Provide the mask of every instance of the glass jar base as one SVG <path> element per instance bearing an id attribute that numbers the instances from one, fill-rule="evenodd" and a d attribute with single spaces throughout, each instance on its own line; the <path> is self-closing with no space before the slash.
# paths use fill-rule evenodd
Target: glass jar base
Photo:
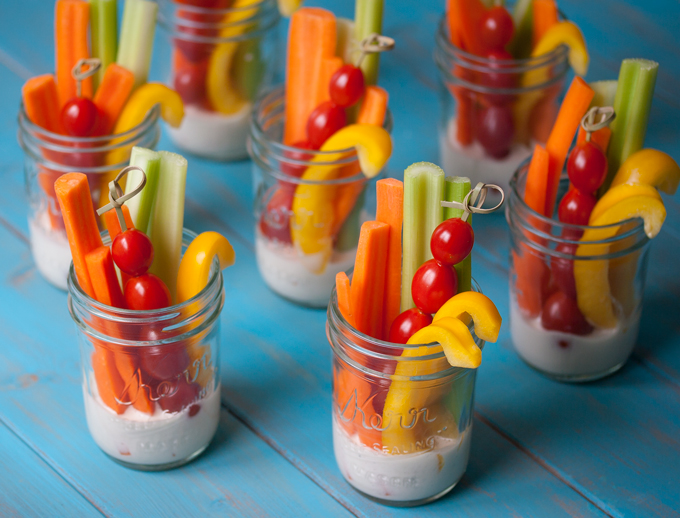
<path id="1" fill-rule="evenodd" d="M 423 499 L 403 501 L 383 499 L 368 494 L 358 489 L 350 483 L 348 482 L 352 489 L 364 497 L 372 501 L 386 506 L 404 508 L 421 506 L 432 502 L 441 498 L 453 490 L 461 479 L 459 479 L 447 488 L 440 492 L 432 496 Z"/>
<path id="2" fill-rule="evenodd" d="M 526 360 L 520 355 L 520 357 L 526 365 L 546 378 L 565 383 L 584 383 L 599 380 L 609 376 L 620 370 L 625 364 L 628 361 L 626 360 L 606 370 L 595 373 L 577 374 L 558 374 L 545 371 L 534 366 Z"/>
<path id="3" fill-rule="evenodd" d="M 149 464 L 140 464 L 127 462 L 103 452 L 107 457 L 122 466 L 132 470 L 151 472 L 168 470 L 177 468 L 189 463 L 202 454 L 207 449 L 208 445 L 207 444 L 191 455 L 180 460 L 174 461 L 169 463 L 148 465 Z"/>

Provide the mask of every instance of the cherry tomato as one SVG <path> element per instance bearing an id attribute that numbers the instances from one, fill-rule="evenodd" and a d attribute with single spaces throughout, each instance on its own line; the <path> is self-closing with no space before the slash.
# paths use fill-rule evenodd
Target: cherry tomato
<path id="1" fill-rule="evenodd" d="M 608 164 L 607 159 L 601 148 L 596 144 L 592 142 L 584 142 L 575 147 L 571 152 L 567 164 L 567 171 L 571 182 L 575 188 L 586 193 L 594 193 L 603 183 L 607 174 Z"/>
<path id="2" fill-rule="evenodd" d="M 290 217 L 295 190 L 284 186 L 277 189 L 272 196 L 261 215 L 260 220 L 260 229 L 263 235 L 271 239 L 286 244 L 292 243 L 290 228 Z"/>
<path id="3" fill-rule="evenodd" d="M 205 82 L 207 71 L 208 60 L 204 60 L 197 63 L 187 62 L 187 66 L 177 69 L 174 74 L 174 88 L 179 94 L 185 104 L 202 104 L 206 96 Z"/>
<path id="4" fill-rule="evenodd" d="M 574 299 L 576 298 L 576 289 L 573 271 L 573 260 L 555 256 L 551 256 L 550 260 L 552 279 L 559 290 L 568 296 Z M 567 255 L 575 255 L 577 246 L 576 244 L 561 243 L 556 247 L 555 251 Z"/>
<path id="5" fill-rule="evenodd" d="M 199 12 L 188 9 L 178 9 L 176 19 L 175 30 L 180 36 L 174 38 L 174 44 L 188 60 L 197 63 L 210 56 L 214 48 L 214 44 L 195 40 L 205 38 L 213 38 L 218 36 L 223 15 L 218 11 L 214 13 L 206 12 Z M 228 7 L 228 0 L 214 0 L 208 1 L 188 0 L 181 3 L 209 10 L 219 10 Z"/>
<path id="6" fill-rule="evenodd" d="M 62 124 L 67 133 L 72 136 L 81 137 L 86 137 L 91 135 L 97 124 L 98 110 L 95 104 L 89 99 L 81 97 L 77 97 L 67 102 L 64 106 L 61 113 Z"/>
<path id="7" fill-rule="evenodd" d="M 512 111 L 510 107 L 504 106 L 491 105 L 478 112 L 476 136 L 486 153 L 492 157 L 500 160 L 509 154 L 513 141 L 515 129 Z"/>
<path id="8" fill-rule="evenodd" d="M 416 272 L 413 278 L 411 290 L 413 299 L 416 307 L 425 313 L 432 314 L 437 312 L 443 304 L 456 294 L 457 290 L 457 276 L 455 271 L 452 267 L 444 265 L 433 259 L 431 259 L 423 264 Z"/>
<path id="9" fill-rule="evenodd" d="M 481 20 L 481 27 L 479 33 L 484 48 L 489 50 L 504 49 L 507 44 L 511 41 L 514 34 L 514 25 L 513 18 L 505 8 L 501 6 L 496 6 L 487 11 Z"/>
<path id="10" fill-rule="evenodd" d="M 158 401 L 162 409 L 172 413 L 179 412 L 197 400 L 201 391 L 201 387 L 198 383 L 188 382 L 184 376 L 181 376 L 176 379 L 163 381 L 158 386 Z M 194 416 L 196 412 L 192 415 L 190 410 L 190 416 Z"/>
<path id="11" fill-rule="evenodd" d="M 586 320 L 580 311 L 575 300 L 564 293 L 558 291 L 549 297 L 547 301 L 545 302 L 541 316 L 541 324 L 545 329 L 580 335 L 586 335 L 592 332 L 593 328 Z"/>
<path id="12" fill-rule="evenodd" d="M 436 227 L 431 237 L 430 246 L 434 259 L 445 265 L 452 266 L 460 262 L 467 257 L 473 248 L 474 240 L 474 233 L 471 225 L 458 218 L 453 218 L 446 220 Z"/>
<path id="13" fill-rule="evenodd" d="M 403 312 L 395 318 L 390 328 L 389 335 L 389 341 L 393 343 L 406 344 L 413 334 L 432 323 L 432 316 L 423 312 L 417 308 L 412 308 Z"/>
<path id="14" fill-rule="evenodd" d="M 561 201 L 558 208 L 558 216 L 560 221 L 565 223 L 577 225 L 588 225 L 590 215 L 598 200 L 591 194 L 585 193 L 577 189 L 571 188 L 564 196 Z"/>
<path id="15" fill-rule="evenodd" d="M 498 89 L 513 89 L 517 87 L 518 79 L 518 74 L 512 71 L 512 66 L 504 62 L 515 59 L 510 53 L 502 49 L 487 51 L 486 56 L 489 61 L 489 71 L 485 72 L 479 74 L 479 80 L 482 85 L 489 88 Z M 501 105 L 511 103 L 514 99 L 514 95 L 510 94 L 495 93 L 493 94 L 485 93 L 482 98 L 491 104 Z"/>
<path id="16" fill-rule="evenodd" d="M 171 305 L 171 299 L 169 290 L 163 281 L 153 274 L 147 273 L 143 275 L 129 279 L 125 285 L 124 294 L 128 308 L 134 310 L 152 310 L 165 308 Z"/>
<path id="17" fill-rule="evenodd" d="M 361 69 L 350 64 L 346 64 L 339 68 L 331 77 L 329 90 L 331 100 L 340 107 L 346 108 L 355 104 L 363 96 L 365 89 L 363 73 Z"/>
<path id="18" fill-rule="evenodd" d="M 324 142 L 333 134 L 345 126 L 346 122 L 346 116 L 343 109 L 331 101 L 326 101 L 318 106 L 310 115 L 307 124 L 307 132 L 308 140 L 312 145 L 314 149 L 320 149 Z"/>
<path id="19" fill-rule="evenodd" d="M 312 154 L 305 153 L 301 150 L 314 150 L 316 149 L 309 141 L 302 141 L 291 144 L 291 147 L 296 148 L 296 151 L 284 151 L 284 159 L 280 161 L 280 168 L 282 172 L 288 175 L 299 178 L 308 167 L 305 165 L 296 164 L 286 161 L 286 159 L 304 161 L 308 161 L 312 158 Z M 295 187 L 295 185 L 290 183 L 285 183 L 285 185 Z"/>
<path id="20" fill-rule="evenodd" d="M 140 355 L 140 365 L 143 371 L 152 377 L 158 380 L 166 380 L 175 378 L 187 369 L 189 365 L 190 359 L 185 346 L 181 345 L 165 345 L 161 346 L 154 346 L 142 348 L 142 352 Z"/>
<path id="21" fill-rule="evenodd" d="M 135 277 L 140 276 L 147 272 L 152 263 L 154 255 L 153 245 L 147 235 L 136 229 L 129 229 L 121 233 L 114 239 L 112 246 L 112 256 L 115 263 L 121 271 Z"/>

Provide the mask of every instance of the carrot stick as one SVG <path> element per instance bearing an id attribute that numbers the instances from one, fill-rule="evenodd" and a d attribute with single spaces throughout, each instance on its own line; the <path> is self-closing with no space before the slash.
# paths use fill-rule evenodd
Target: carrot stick
<path id="1" fill-rule="evenodd" d="M 447 0 L 446 5 L 446 11 L 447 23 L 449 31 L 449 38 L 452 44 L 457 47 L 465 50 L 462 35 L 461 20 L 457 15 L 458 11 L 457 2 L 460 0 Z"/>
<path id="2" fill-rule="evenodd" d="M 486 11 L 484 6 L 480 0 L 454 0 L 448 3 L 448 15 L 449 19 L 453 17 L 457 18 L 460 31 L 460 37 L 462 41 L 462 48 L 471 53 L 477 55 L 483 55 L 484 49 L 479 34 L 479 29 L 482 17 Z"/>
<path id="3" fill-rule="evenodd" d="M 22 88 L 22 95 L 24 107 L 30 121 L 39 126 L 53 133 L 63 133 L 61 124 L 60 106 L 56 83 L 53 74 L 47 74 L 35 77 L 26 81 Z"/>
<path id="4" fill-rule="evenodd" d="M 591 141 L 598 145 L 606 154 L 608 147 L 609 143 L 612 133 L 610 127 L 605 127 L 596 131 L 591 134 Z M 586 138 L 586 133 L 581 126 L 578 131 L 577 140 L 577 144 L 581 144 L 585 142 Z"/>
<path id="5" fill-rule="evenodd" d="M 336 274 L 336 289 L 338 302 L 338 306 L 343 316 L 347 322 L 354 326 L 354 322 L 351 307 L 350 282 L 346 272 L 340 272 Z"/>
<path id="6" fill-rule="evenodd" d="M 122 230 L 115 210 L 111 210 L 103 214 L 104 222 L 112 243 Z M 135 228 L 132 221 L 129 209 L 126 205 L 122 205 L 121 209 L 122 209 L 128 230 L 129 229 Z"/>
<path id="7" fill-rule="evenodd" d="M 126 308 L 125 302 L 114 266 L 110 248 L 106 246 L 101 246 L 93 250 L 86 254 L 85 259 L 95 295 L 96 300 L 106 305 L 118 308 Z"/>
<path id="8" fill-rule="evenodd" d="M 72 69 L 80 59 L 85 59 L 90 57 L 88 49 L 89 9 L 89 3 L 79 0 L 57 0 L 55 7 L 55 33 L 56 71 L 57 87 L 61 106 L 76 96 L 76 82 L 72 75 Z M 92 78 L 82 81 L 81 96 L 91 98 L 93 90 Z"/>
<path id="9" fill-rule="evenodd" d="M 336 17 L 329 11 L 318 8 L 301 8 L 291 17 L 288 42 L 288 50 L 286 68 L 285 116 L 284 143 L 289 144 L 306 140 L 306 126 L 309 115 L 319 104 L 319 94 L 322 90 L 321 81 L 321 72 L 322 60 L 335 56 L 336 38 Z M 323 85 L 328 89 L 328 80 Z"/>
<path id="10" fill-rule="evenodd" d="M 330 100 L 330 91 L 329 87 L 331 78 L 336 71 L 344 65 L 342 58 L 335 56 L 330 56 L 332 57 L 323 58 L 320 63 L 319 80 L 317 87 L 319 91 L 315 94 L 318 101 L 318 104 Z"/>
<path id="11" fill-rule="evenodd" d="M 546 187 L 546 202 L 544 215 L 551 217 L 554 209 L 559 181 L 567 155 L 582 118 L 588 109 L 594 95 L 593 91 L 583 79 L 576 76 L 572 82 L 563 102 L 552 130 L 546 144 L 546 149 L 550 157 L 548 180 Z"/>
<path id="12" fill-rule="evenodd" d="M 58 178 L 54 186 L 56 195 L 60 205 L 66 232 L 70 247 L 75 271 L 79 283 L 84 292 L 94 299 L 96 295 L 88 271 L 85 256 L 93 250 L 103 245 L 99 232 L 86 175 L 79 173 L 68 173 Z"/>
<path id="13" fill-rule="evenodd" d="M 37 177 L 38 182 L 47 197 L 47 212 L 51 228 L 56 229 L 63 229 L 64 225 L 58 201 L 55 194 L 54 185 L 55 181 L 62 173 L 50 170 L 39 164 L 39 171 Z"/>
<path id="14" fill-rule="evenodd" d="M 452 87 L 452 93 L 457 100 L 456 121 L 456 139 L 461 146 L 465 147 L 471 145 L 474 139 L 474 129 L 475 105 L 472 97 L 473 93 L 464 88 L 456 87 Z"/>
<path id="15" fill-rule="evenodd" d="M 532 46 L 536 46 L 547 30 L 558 22 L 558 10 L 555 0 L 533 0 L 533 23 Z"/>
<path id="16" fill-rule="evenodd" d="M 545 215 L 547 184 L 549 172 L 549 157 L 548 153 L 542 145 L 536 143 L 527 174 L 524 196 L 525 203 L 531 208 L 540 214 Z"/>
<path id="17" fill-rule="evenodd" d="M 119 415 L 125 412 L 126 406 L 119 403 L 116 398 L 124 392 L 124 384 L 115 364 L 114 354 L 104 346 L 98 344 L 98 340 L 93 342 L 95 349 L 92 355 L 92 365 L 95 379 L 99 395 L 105 405 L 110 408 Z"/>
<path id="18" fill-rule="evenodd" d="M 116 351 L 115 356 L 115 364 L 125 384 L 125 392 L 133 406 L 141 412 L 149 414 L 154 414 L 154 406 L 146 390 L 143 386 L 143 381 L 141 378 L 141 371 L 139 368 L 139 361 L 137 357 L 127 352 L 121 351 Z"/>
<path id="19" fill-rule="evenodd" d="M 100 117 L 102 120 L 98 129 L 101 135 L 109 135 L 112 131 L 119 116 L 125 105 L 134 85 L 135 78 L 132 72 L 115 63 L 111 63 L 107 68 L 102 81 L 97 91 L 93 100 L 95 104 L 100 110 Z"/>
<path id="20" fill-rule="evenodd" d="M 383 331 L 383 321 L 382 317 L 385 282 L 385 272 L 387 261 L 390 228 L 388 224 L 375 221 L 368 221 L 362 225 L 360 235 L 351 289 L 351 305 L 357 330 L 374 338 L 381 339 Z"/>
<path id="21" fill-rule="evenodd" d="M 389 96 L 386 90 L 377 86 L 367 86 L 357 119 L 357 123 L 371 124 L 383 126 L 386 114 Z"/>
<path id="22" fill-rule="evenodd" d="M 377 181 L 376 185 L 377 197 L 377 205 L 376 220 L 389 225 L 388 253 L 385 274 L 385 284 L 382 316 L 383 320 L 383 338 L 387 339 L 392 322 L 400 313 L 401 291 L 401 273 L 402 245 L 401 241 L 403 217 L 403 205 L 404 189 L 403 182 L 392 178 Z"/>

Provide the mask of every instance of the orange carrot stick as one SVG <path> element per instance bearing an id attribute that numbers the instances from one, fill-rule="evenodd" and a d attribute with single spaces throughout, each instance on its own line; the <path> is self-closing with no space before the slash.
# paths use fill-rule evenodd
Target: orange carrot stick
<path id="1" fill-rule="evenodd" d="M 100 345 L 97 340 L 94 344 L 95 350 L 92 355 L 92 365 L 95 379 L 99 395 L 105 405 L 112 409 L 118 414 L 123 414 L 127 407 L 121 404 L 116 399 L 124 392 L 124 384 L 115 364 L 114 354 L 104 346 Z"/>
<path id="2" fill-rule="evenodd" d="M 549 217 L 553 215 L 559 181 L 567 155 L 582 118 L 588 109 L 594 95 L 593 91 L 583 79 L 577 76 L 572 82 L 563 102 L 552 130 L 546 144 L 546 149 L 550 157 L 548 180 L 546 188 L 546 204 L 544 214 Z"/>
<path id="3" fill-rule="evenodd" d="M 357 119 L 357 123 L 378 125 L 383 126 L 387 110 L 389 96 L 386 90 L 378 86 L 371 85 L 366 87 L 365 93 L 361 105 Z"/>
<path id="4" fill-rule="evenodd" d="M 115 364 L 125 384 L 125 394 L 134 407 L 141 412 L 149 414 L 154 414 L 154 406 L 143 384 L 139 367 L 139 361 L 136 354 L 125 351 L 116 351 L 115 356 Z"/>
<path id="5" fill-rule="evenodd" d="M 591 134 L 591 141 L 598 145 L 602 150 L 606 153 L 612 133 L 610 127 L 605 127 L 596 131 Z M 581 144 L 585 142 L 586 138 L 586 133 L 581 126 L 579 130 L 577 137 L 577 144 Z"/>
<path id="6" fill-rule="evenodd" d="M 467 51 L 476 55 L 483 55 L 484 49 L 479 34 L 479 29 L 482 18 L 486 11 L 484 6 L 480 0 L 454 0 L 448 3 L 448 17 L 457 17 L 463 48 Z"/>
<path id="7" fill-rule="evenodd" d="M 103 217 L 105 226 L 108 231 L 112 243 L 121 231 L 122 230 L 115 210 L 111 210 L 104 213 Z M 125 205 L 121 207 L 128 229 L 134 228 L 134 226 L 129 212 L 129 208 Z"/>
<path id="8" fill-rule="evenodd" d="M 458 6 L 456 5 L 459 0 L 447 0 L 446 5 L 446 11 L 447 23 L 449 31 L 449 38 L 452 44 L 459 48 L 466 50 L 463 43 L 461 21 L 458 15 Z"/>
<path id="9" fill-rule="evenodd" d="M 346 272 L 340 272 L 336 274 L 336 288 L 338 304 L 340 311 L 347 322 L 354 326 L 354 321 L 351 308 L 350 282 Z"/>
<path id="10" fill-rule="evenodd" d="M 534 318 L 541 314 L 544 301 L 547 297 L 545 291 L 548 285 L 550 277 L 550 272 L 542 257 L 540 256 L 527 245 L 521 242 L 521 253 L 513 252 L 513 262 L 515 273 L 515 292 L 518 305 L 522 312 L 527 317 Z"/>
<path id="11" fill-rule="evenodd" d="M 549 157 L 548 153 L 542 145 L 536 144 L 534 148 L 534 152 L 528 170 L 524 195 L 524 202 L 531 208 L 540 214 L 545 215 L 547 184 L 549 172 Z"/>
<path id="12" fill-rule="evenodd" d="M 109 135 L 113 129 L 118 118 L 122 110 L 125 105 L 134 85 L 134 74 L 125 68 L 115 63 L 111 63 L 106 70 L 102 81 L 98 88 L 93 101 L 100 111 L 100 117 L 101 121 L 98 128 L 98 134 L 105 135 Z"/>
<path id="13" fill-rule="evenodd" d="M 95 295 L 96 300 L 106 305 L 118 308 L 126 308 L 125 302 L 114 266 L 110 248 L 106 246 L 102 246 L 93 250 L 86 254 L 85 259 Z"/>
<path id="14" fill-rule="evenodd" d="M 336 40 L 336 18 L 330 11 L 318 8 L 301 8 L 291 18 L 289 31 L 286 75 L 284 143 L 289 145 L 307 139 L 306 128 L 308 118 L 312 111 L 320 104 L 319 95 L 321 91 L 321 66 L 323 59 L 335 56 Z M 328 88 L 328 81 L 323 84 Z"/>
<path id="15" fill-rule="evenodd" d="M 381 339 L 383 331 L 383 322 L 382 315 L 385 290 L 385 272 L 387 260 L 390 227 L 388 224 L 375 221 L 368 221 L 362 225 L 360 235 L 351 289 L 351 304 L 356 325 L 356 329 L 374 338 Z"/>
<path id="16" fill-rule="evenodd" d="M 532 39 L 532 46 L 536 46 L 536 45 L 547 31 L 547 30 L 558 22 L 558 10 L 555 0 L 533 0 L 532 5 L 533 28 Z"/>
<path id="17" fill-rule="evenodd" d="M 76 96 L 76 82 L 72 75 L 72 70 L 78 61 L 90 57 L 88 48 L 89 12 L 89 2 L 78 0 L 57 0 L 55 6 L 55 33 L 56 69 L 57 88 L 59 96 L 60 106 Z M 82 81 L 81 96 L 91 98 L 93 90 L 92 78 Z"/>
<path id="18" fill-rule="evenodd" d="M 79 173 L 68 173 L 58 178 L 54 186 L 56 195 L 59 202 L 70 247 L 75 271 L 79 283 L 84 292 L 93 298 L 96 297 L 86 264 L 86 255 L 93 250 L 103 245 L 99 232 L 86 175 Z"/>
<path id="19" fill-rule="evenodd" d="M 396 179 L 389 178 L 378 181 L 376 185 L 377 197 L 377 205 L 376 220 L 389 225 L 389 234 L 387 264 L 385 275 L 385 284 L 382 316 L 383 320 L 383 338 L 387 340 L 393 320 L 400 314 L 401 290 L 402 232 L 404 187 L 402 182 Z"/>
<path id="20" fill-rule="evenodd" d="M 319 104 L 326 101 L 330 100 L 330 89 L 329 87 L 331 78 L 336 71 L 344 65 L 342 58 L 335 56 L 330 56 L 332 57 L 323 58 L 320 64 L 320 79 L 317 85 L 318 91 L 316 95 Z"/>
<path id="21" fill-rule="evenodd" d="M 56 83 L 53 74 L 46 74 L 29 79 L 22 87 L 22 97 L 25 111 L 30 121 L 39 126 L 53 133 L 62 133 L 60 106 Z"/>
<path id="22" fill-rule="evenodd" d="M 64 225 L 54 187 L 55 180 L 63 173 L 51 170 L 41 165 L 38 165 L 39 171 L 37 177 L 38 182 L 47 197 L 47 205 L 46 209 L 48 216 L 51 228 L 56 229 L 63 229 Z"/>

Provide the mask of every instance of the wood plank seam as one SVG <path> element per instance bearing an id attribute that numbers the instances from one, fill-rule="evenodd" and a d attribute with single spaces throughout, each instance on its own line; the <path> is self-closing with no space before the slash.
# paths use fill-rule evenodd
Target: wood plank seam
<path id="1" fill-rule="evenodd" d="M 23 80 L 27 80 L 36 75 L 35 73 L 24 66 L 18 61 L 11 56 L 8 52 L 1 48 L 0 49 L 0 64 L 4 65 L 8 69 L 13 73 Z"/>
<path id="2" fill-rule="evenodd" d="M 21 231 L 0 215 L 0 223 L 7 231 L 13 235 L 23 243 L 28 246 L 30 246 L 30 242 L 28 237 L 24 235 Z"/>

